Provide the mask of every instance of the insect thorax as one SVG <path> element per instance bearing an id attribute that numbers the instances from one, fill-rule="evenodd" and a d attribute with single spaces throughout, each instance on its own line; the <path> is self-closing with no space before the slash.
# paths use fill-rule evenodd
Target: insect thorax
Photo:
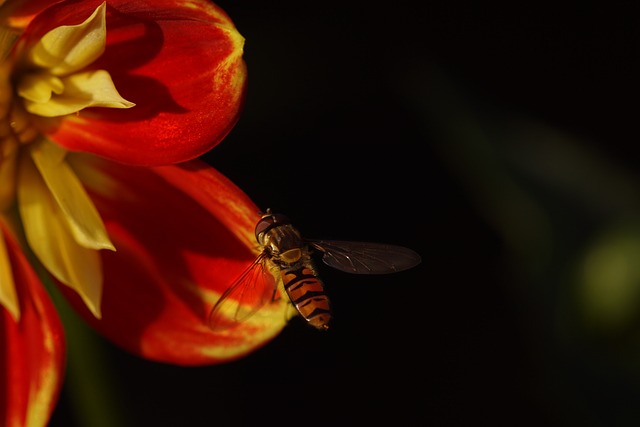
<path id="1" fill-rule="evenodd" d="M 263 240 L 264 249 L 274 263 L 282 267 L 289 267 L 295 265 L 308 259 L 308 250 L 297 229 L 288 224 L 275 227 L 270 230 L 264 235 Z"/>

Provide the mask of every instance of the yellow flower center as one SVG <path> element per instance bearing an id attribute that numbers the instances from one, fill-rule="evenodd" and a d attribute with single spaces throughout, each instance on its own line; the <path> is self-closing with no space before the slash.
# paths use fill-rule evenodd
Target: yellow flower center
<path id="1" fill-rule="evenodd" d="M 89 107 L 129 108 L 135 105 L 120 96 L 106 70 L 86 70 L 104 51 L 106 42 L 106 7 L 104 2 L 81 24 L 56 27 L 31 46 L 15 45 L 18 36 L 9 29 L 0 28 L 0 215 L 4 215 L 16 202 L 28 244 L 41 262 L 54 277 L 76 290 L 96 317 L 100 317 L 100 301 L 102 293 L 102 274 L 100 257 L 97 251 L 101 249 L 115 250 L 98 212 L 67 159 L 67 151 L 46 138 L 46 130 L 56 122 Z M 13 284 L 5 275 L 0 275 L 0 304 L 7 308 L 16 319 L 20 315 Z M 0 271 L 11 271 L 7 252 L 0 244 Z M 17 54 L 10 56 L 12 49 Z"/>

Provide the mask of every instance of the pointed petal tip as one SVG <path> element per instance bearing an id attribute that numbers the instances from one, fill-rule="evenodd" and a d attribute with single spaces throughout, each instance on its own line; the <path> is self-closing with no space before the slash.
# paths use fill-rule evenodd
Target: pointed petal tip
<path id="1" fill-rule="evenodd" d="M 87 307 L 91 313 L 95 318 L 95 319 L 100 320 L 102 319 L 102 311 L 99 302 L 95 302 L 88 298 L 83 295 L 81 295 L 82 299 Z"/>

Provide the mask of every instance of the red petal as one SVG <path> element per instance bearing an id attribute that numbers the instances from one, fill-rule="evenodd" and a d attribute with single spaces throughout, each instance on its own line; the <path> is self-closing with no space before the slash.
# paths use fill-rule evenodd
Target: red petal
<path id="1" fill-rule="evenodd" d="M 225 334 L 212 332 L 207 325 L 207 316 L 216 299 L 257 256 L 253 227 L 260 216 L 258 209 L 242 191 L 213 169 L 200 161 L 193 161 L 182 165 L 148 169 L 111 164 L 95 159 L 89 167 L 107 172 L 117 183 L 103 184 L 101 188 L 88 186 L 118 252 L 105 252 L 103 257 L 105 279 L 101 320 L 93 319 L 76 296 L 69 294 L 71 301 L 91 324 L 113 342 L 145 358 L 182 365 L 195 365 L 222 362 L 240 357 L 261 346 L 278 334 L 285 324 L 284 314 L 273 321 L 260 324 L 244 325 Z M 283 301 L 277 308 L 285 308 Z"/>
<path id="2" fill-rule="evenodd" d="M 7 25 L 8 25 L 14 28 L 25 28 L 34 17 L 43 10 L 51 5 L 51 0 L 15 0 L 2 5 L 2 12 L 0 15 L 2 18 L 7 20 Z"/>
<path id="3" fill-rule="evenodd" d="M 46 426 L 57 402 L 63 378 L 65 354 L 65 346 L 62 326 L 54 307 L 38 278 L 4 224 L 0 224 L 6 241 L 21 309 L 21 316 L 19 322 L 15 321 L 6 310 L 0 307 L 0 366 L 2 370 L 0 385 L 0 425 L 15 426 Z"/>
<path id="4" fill-rule="evenodd" d="M 222 10 L 208 1 L 198 0 L 187 2 L 113 0 L 107 4 L 107 49 L 91 68 L 108 70 L 121 96 L 137 104 L 131 109 L 96 108 L 84 110 L 77 116 L 63 121 L 59 127 L 49 131 L 52 139 L 71 150 L 86 151 L 120 162 L 139 165 L 164 165 L 192 159 L 209 150 L 225 137 L 237 122 L 246 91 L 246 68 L 242 56 L 242 40 L 235 30 L 232 22 Z M 24 43 L 31 43 L 55 26 L 83 22 L 101 1 L 97 0 L 62 1 L 33 20 L 24 37 Z"/>

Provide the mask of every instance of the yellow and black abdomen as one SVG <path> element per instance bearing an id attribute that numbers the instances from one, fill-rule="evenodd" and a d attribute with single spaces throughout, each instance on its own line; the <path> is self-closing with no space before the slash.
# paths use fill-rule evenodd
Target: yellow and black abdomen
<path id="1" fill-rule="evenodd" d="M 328 298 L 325 293 L 322 281 L 318 278 L 313 268 L 309 265 L 304 264 L 296 267 L 281 269 L 281 275 L 285 291 L 293 304 L 301 316 L 311 325 L 318 329 L 325 330 L 328 328 L 331 317 L 330 307 Z"/>
<path id="2" fill-rule="evenodd" d="M 311 325 L 318 329 L 323 330 L 327 329 L 331 316 L 329 301 L 324 291 L 322 282 L 317 275 L 311 259 L 311 253 L 297 230 L 289 223 L 272 224 L 258 234 L 258 242 L 262 244 L 271 262 L 279 269 L 285 291 L 299 314 Z"/>

